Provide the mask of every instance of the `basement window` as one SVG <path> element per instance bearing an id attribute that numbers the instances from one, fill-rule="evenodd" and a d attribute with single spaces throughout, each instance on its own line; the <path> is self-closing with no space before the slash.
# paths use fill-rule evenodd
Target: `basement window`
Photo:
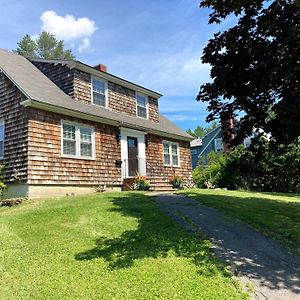
<path id="1" fill-rule="evenodd" d="M 106 107 L 107 107 L 107 81 L 104 80 L 99 78 L 92 77 L 92 103 L 99 106 Z"/>
<path id="2" fill-rule="evenodd" d="M 4 155 L 4 121 L 2 120 L 0 120 L 0 159 L 3 159 Z"/>
<path id="3" fill-rule="evenodd" d="M 148 117 L 147 106 L 148 108 L 148 101 L 147 96 L 144 95 L 139 93 L 136 93 L 136 104 L 137 116 L 143 118 L 147 119 Z"/>
<path id="4" fill-rule="evenodd" d="M 178 167 L 179 165 L 179 147 L 178 143 L 168 142 L 169 141 L 164 141 L 163 144 L 163 155 L 164 165 L 167 166 L 173 166 Z"/>
<path id="5" fill-rule="evenodd" d="M 95 159 L 95 143 L 94 128 L 89 126 L 84 125 L 66 121 L 62 121 L 62 156 L 65 157 L 85 159 Z"/>

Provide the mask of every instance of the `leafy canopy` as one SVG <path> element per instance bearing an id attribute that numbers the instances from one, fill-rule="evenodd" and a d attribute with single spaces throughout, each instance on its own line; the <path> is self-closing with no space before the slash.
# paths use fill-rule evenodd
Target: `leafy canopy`
<path id="1" fill-rule="evenodd" d="M 70 49 L 64 50 L 64 40 L 58 40 L 55 35 L 45 31 L 41 32 L 36 40 L 33 39 L 27 34 L 17 43 L 18 45 L 17 49 L 14 51 L 20 55 L 29 57 L 33 58 L 56 59 L 74 59 L 75 57 Z"/>
<path id="2" fill-rule="evenodd" d="M 187 130 L 187 133 L 196 138 L 202 138 L 212 130 L 220 126 L 220 124 L 216 121 L 212 122 L 208 126 L 204 127 L 198 125 L 194 130 L 190 129 Z"/>
<path id="3" fill-rule="evenodd" d="M 300 59 L 300 5 L 300 1 L 286 0 L 269 1 L 257 0 L 203 0 L 199 7 L 212 9 L 208 23 L 222 23 L 225 18 L 233 14 L 237 17 L 237 24 L 229 29 L 215 34 L 204 49 L 202 57 L 202 61 L 211 65 L 211 74 L 212 82 L 203 84 L 196 99 L 208 103 L 208 112 L 207 121 L 209 122 L 224 116 L 237 116 L 243 115 L 235 127 L 236 135 L 234 143 L 239 144 L 247 135 L 251 135 L 253 128 L 260 128 L 272 134 L 272 142 L 276 145 L 287 145 L 297 140 L 300 135 Z M 231 132 L 225 131 L 224 138 L 228 140 Z"/>

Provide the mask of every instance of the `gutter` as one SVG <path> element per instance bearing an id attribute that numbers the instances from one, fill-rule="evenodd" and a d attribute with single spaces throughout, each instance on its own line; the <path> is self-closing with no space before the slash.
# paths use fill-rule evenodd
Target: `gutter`
<path id="1" fill-rule="evenodd" d="M 111 125 L 117 127 L 124 127 L 134 129 L 161 136 L 179 140 L 184 141 L 190 141 L 190 138 L 154 129 L 125 122 L 111 119 L 80 112 L 73 110 L 45 103 L 35 100 L 29 98 L 21 102 L 21 105 L 25 107 L 30 107 L 47 111 L 56 113 L 73 117 L 77 118 L 91 121 Z"/>
<path id="2" fill-rule="evenodd" d="M 124 86 L 130 89 L 147 95 L 155 99 L 161 98 L 162 94 L 156 92 L 126 80 L 106 72 L 102 72 L 93 68 L 93 67 L 87 65 L 76 60 L 76 64 L 74 68 L 90 74 L 96 76 L 97 76 L 122 86 Z"/>

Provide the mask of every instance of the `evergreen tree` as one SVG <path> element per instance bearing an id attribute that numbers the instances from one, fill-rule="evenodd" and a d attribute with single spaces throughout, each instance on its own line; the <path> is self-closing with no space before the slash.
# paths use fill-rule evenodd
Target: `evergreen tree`
<path id="1" fill-rule="evenodd" d="M 45 31 L 43 31 L 38 36 L 37 40 L 33 40 L 27 33 L 18 43 L 18 48 L 14 51 L 19 54 L 24 56 L 33 58 L 56 59 L 66 59 L 73 60 L 75 57 L 70 49 L 64 50 L 64 40 L 58 40 L 55 35 Z"/>

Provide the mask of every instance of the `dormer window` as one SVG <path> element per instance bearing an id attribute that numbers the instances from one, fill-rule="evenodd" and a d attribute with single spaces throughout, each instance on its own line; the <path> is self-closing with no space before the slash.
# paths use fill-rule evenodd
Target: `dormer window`
<path id="1" fill-rule="evenodd" d="M 147 96 L 139 93 L 136 93 L 136 100 L 137 108 L 136 106 L 137 112 L 137 116 L 141 117 L 142 118 L 147 118 L 148 116 L 147 107 L 148 101 Z"/>
<path id="2" fill-rule="evenodd" d="M 98 78 L 94 78 L 93 76 L 92 81 L 92 103 L 103 107 L 107 107 L 107 83 L 105 80 Z"/>

